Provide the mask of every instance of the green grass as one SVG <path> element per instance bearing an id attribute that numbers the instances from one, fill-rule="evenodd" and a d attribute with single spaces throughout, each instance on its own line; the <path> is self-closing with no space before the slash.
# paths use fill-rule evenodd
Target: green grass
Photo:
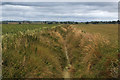
<path id="1" fill-rule="evenodd" d="M 36 24 L 3 24 L 2 48 L 3 62 L 3 77 L 10 78 L 58 78 L 62 78 L 63 76 L 63 71 L 67 65 L 67 61 L 65 53 L 65 46 L 66 46 L 71 65 L 71 69 L 70 73 L 72 78 L 115 78 L 117 75 L 118 61 L 117 56 L 118 50 L 117 41 L 117 30 L 118 26 L 114 24 L 95 24 L 97 25 L 90 24 L 64 25 L 58 25 L 54 24 L 50 25 L 44 24 L 40 25 Z"/>
<path id="2" fill-rule="evenodd" d="M 3 77 L 6 78 L 12 78 L 10 77 L 19 78 L 40 78 L 58 78 L 62 77 L 62 69 L 63 71 L 65 64 L 66 66 L 65 55 L 62 53 L 64 52 L 60 50 L 59 45 L 56 41 L 56 38 L 52 37 L 53 36 L 48 35 L 51 30 L 55 28 L 55 25 L 18 25 L 4 25 L 3 32 L 2 44 L 3 48 L 2 47 L 3 51 L 2 53 L 3 57 Z M 53 44 L 49 44 L 46 42 L 49 42 Z M 8 27 L 10 29 L 5 29 Z M 8 31 L 10 30 L 15 30 L 13 31 Z M 4 33 L 9 32 L 6 34 Z M 58 47 L 58 48 L 56 47 L 57 45 Z M 29 32 L 28 30 L 29 28 Z M 39 30 L 40 28 L 40 32 Z M 20 27 L 21 26 L 23 27 Z M 17 30 L 19 31 L 16 31 Z M 46 35 L 43 35 L 44 34 Z"/>
<path id="3" fill-rule="evenodd" d="M 3 24 L 2 27 L 2 32 L 3 36 L 5 34 L 11 34 L 19 32 L 19 31 L 24 32 L 27 30 L 41 29 L 46 28 L 44 27 L 51 28 L 57 26 L 57 24 Z"/>

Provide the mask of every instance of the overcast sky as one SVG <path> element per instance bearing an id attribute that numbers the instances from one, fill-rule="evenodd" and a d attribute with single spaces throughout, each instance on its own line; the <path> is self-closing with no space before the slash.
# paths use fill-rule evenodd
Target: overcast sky
<path id="1" fill-rule="evenodd" d="M 38 21 L 81 21 L 107 21 L 118 20 L 118 3 L 116 2 L 3 2 L 2 5 L 2 20 L 18 20 L 23 21 L 21 20 Z"/>
<path id="2" fill-rule="evenodd" d="M 119 2 L 119 0 L 2 0 L 2 2 Z"/>

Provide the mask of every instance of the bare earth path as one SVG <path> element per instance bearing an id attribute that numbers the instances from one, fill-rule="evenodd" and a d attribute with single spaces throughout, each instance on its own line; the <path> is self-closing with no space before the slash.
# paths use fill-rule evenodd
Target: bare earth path
<path id="1" fill-rule="evenodd" d="M 64 78 L 68 80 L 70 80 L 70 71 L 69 70 L 71 66 L 69 59 L 67 48 L 65 45 L 65 52 L 67 61 L 67 65 L 64 70 L 63 75 Z"/>
<path id="2" fill-rule="evenodd" d="M 70 74 L 68 70 L 66 68 L 63 73 L 65 79 L 66 78 L 70 78 Z"/>

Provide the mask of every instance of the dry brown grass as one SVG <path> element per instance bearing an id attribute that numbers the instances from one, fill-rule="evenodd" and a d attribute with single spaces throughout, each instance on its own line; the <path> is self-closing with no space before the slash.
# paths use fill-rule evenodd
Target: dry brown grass
<path id="1" fill-rule="evenodd" d="M 3 65 L 4 70 L 3 75 L 6 77 L 27 77 L 44 78 L 42 77 L 48 78 L 52 77 L 53 78 L 59 78 L 62 76 L 62 72 L 67 64 L 65 53 L 65 47 L 67 48 L 71 66 L 71 77 L 76 78 L 106 78 L 113 77 L 111 78 L 117 77 L 118 65 L 118 61 L 116 58 L 116 53 L 113 49 L 110 44 L 111 42 L 101 34 L 91 34 L 76 28 L 73 26 L 64 25 L 51 29 L 39 31 L 32 30 L 34 31 L 26 31 L 25 33 L 21 32 L 16 35 L 13 36 L 9 35 L 4 36 L 3 40 L 3 58 L 4 62 Z"/>

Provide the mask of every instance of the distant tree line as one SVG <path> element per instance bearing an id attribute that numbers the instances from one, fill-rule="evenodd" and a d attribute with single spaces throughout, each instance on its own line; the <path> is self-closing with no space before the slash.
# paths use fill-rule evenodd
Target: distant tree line
<path id="1" fill-rule="evenodd" d="M 2 21 L 2 24 L 120 24 L 120 23 L 119 19 L 118 21 L 97 21 L 85 22 L 81 22 L 67 21 Z"/>
<path id="2" fill-rule="evenodd" d="M 85 24 L 120 24 L 120 23 L 119 19 L 118 21 L 97 21 L 85 22 Z"/>

